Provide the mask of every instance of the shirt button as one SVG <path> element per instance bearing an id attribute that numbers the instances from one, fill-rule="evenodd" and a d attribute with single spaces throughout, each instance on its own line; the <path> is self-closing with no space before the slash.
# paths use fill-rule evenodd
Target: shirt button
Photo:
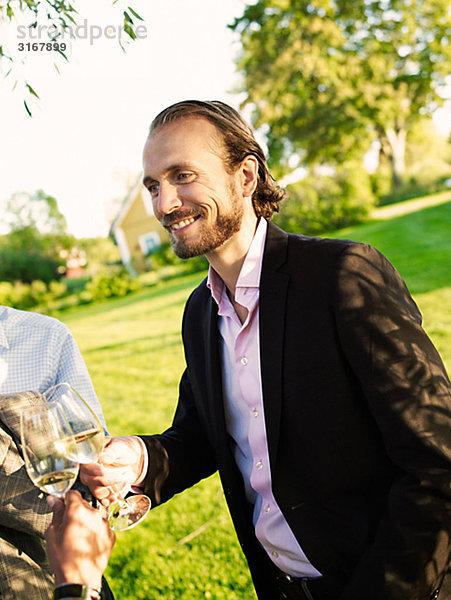
<path id="1" fill-rule="evenodd" d="M 240 363 L 241 361 L 241 364 L 245 366 L 246 365 L 248 364 L 248 360 L 247 357 L 242 357 Z"/>
<path id="2" fill-rule="evenodd" d="M 264 512 L 267 513 L 269 513 L 271 509 L 270 505 L 266 505 L 264 508 Z"/>
<path id="3" fill-rule="evenodd" d="M 273 557 L 278 558 L 279 554 L 277 551 L 273 551 L 272 554 Z"/>
<path id="4" fill-rule="evenodd" d="M 255 464 L 257 465 L 255 465 L 258 470 L 261 470 L 263 468 L 263 464 L 261 460 L 260 460 Z"/>
<path id="5" fill-rule="evenodd" d="M 257 417 L 259 414 L 258 410 L 254 408 L 252 411 L 252 413 L 253 417 Z"/>

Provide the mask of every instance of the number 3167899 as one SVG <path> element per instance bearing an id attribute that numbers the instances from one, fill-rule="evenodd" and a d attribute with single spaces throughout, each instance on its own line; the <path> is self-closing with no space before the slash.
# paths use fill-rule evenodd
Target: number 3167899
<path id="1" fill-rule="evenodd" d="M 51 51 L 64 52 L 66 49 L 66 43 L 46 42 L 30 42 L 26 43 L 18 43 L 18 51 Z"/>

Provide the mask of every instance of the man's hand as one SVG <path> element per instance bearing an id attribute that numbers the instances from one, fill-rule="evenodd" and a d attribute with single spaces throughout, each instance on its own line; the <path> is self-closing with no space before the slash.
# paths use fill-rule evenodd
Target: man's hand
<path id="1" fill-rule="evenodd" d="M 100 588 L 102 574 L 106 567 L 115 541 L 115 536 L 108 523 L 99 512 L 83 500 L 79 492 L 69 491 L 66 495 L 64 501 L 53 496 L 48 496 L 47 501 L 53 511 L 52 523 L 46 531 L 47 551 L 51 567 L 55 575 L 56 586 L 62 583 L 77 583 L 86 584 L 95 588 Z"/>
<path id="2" fill-rule="evenodd" d="M 128 436 L 121 437 L 107 437 L 103 451 L 97 463 L 80 465 L 81 481 L 88 486 L 92 493 L 103 505 L 107 506 L 126 493 L 131 485 L 135 484 L 141 475 L 144 464 L 144 456 L 142 444 L 136 437 Z"/>

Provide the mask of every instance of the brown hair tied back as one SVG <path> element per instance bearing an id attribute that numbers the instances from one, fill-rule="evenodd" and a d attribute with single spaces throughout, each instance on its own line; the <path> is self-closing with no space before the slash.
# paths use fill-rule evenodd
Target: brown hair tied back
<path id="1" fill-rule="evenodd" d="M 273 213 L 279 211 L 279 203 L 284 199 L 286 194 L 284 190 L 275 184 L 274 180 L 269 171 L 264 153 L 262 149 L 255 139 L 252 129 L 235 109 L 220 101 L 207 101 L 189 100 L 179 102 L 168 107 L 157 115 L 150 126 L 150 132 L 164 125 L 184 117 L 193 116 L 203 117 L 209 121 L 221 132 L 226 152 L 225 161 L 229 171 L 233 172 L 246 156 L 254 155 L 258 162 L 258 182 L 252 198 L 253 205 L 256 216 L 271 219 Z"/>

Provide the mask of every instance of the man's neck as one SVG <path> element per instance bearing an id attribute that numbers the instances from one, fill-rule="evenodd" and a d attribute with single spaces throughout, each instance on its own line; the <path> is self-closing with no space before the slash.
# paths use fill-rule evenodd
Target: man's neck
<path id="1" fill-rule="evenodd" d="M 251 245 L 258 223 L 257 217 L 253 215 L 246 219 L 244 218 L 240 230 L 219 248 L 206 254 L 206 257 L 212 267 L 222 279 L 228 290 L 229 297 L 234 301 L 235 295 L 235 288 L 243 263 Z"/>

